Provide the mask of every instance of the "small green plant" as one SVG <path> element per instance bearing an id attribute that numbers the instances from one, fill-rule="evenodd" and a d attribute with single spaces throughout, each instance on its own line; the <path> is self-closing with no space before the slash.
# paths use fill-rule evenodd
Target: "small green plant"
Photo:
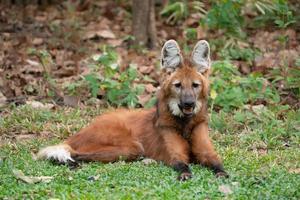
<path id="1" fill-rule="evenodd" d="M 187 28 L 185 31 L 185 36 L 188 41 L 196 40 L 197 38 L 197 32 L 196 28 Z"/>
<path id="2" fill-rule="evenodd" d="M 144 89 L 143 85 L 139 84 L 135 84 L 134 82 L 138 75 L 137 70 L 135 66 L 131 65 L 124 71 L 120 73 L 117 61 L 118 56 L 115 51 L 111 48 L 104 46 L 102 49 L 102 54 L 93 57 L 94 61 L 96 61 L 96 65 L 92 65 L 91 68 L 92 68 L 91 73 L 85 76 L 85 81 L 87 82 L 93 97 L 97 97 L 100 90 L 105 91 L 105 99 L 111 104 L 115 106 L 123 106 L 134 107 L 138 105 L 138 100 L 137 96 L 143 93 Z"/>
<path id="3" fill-rule="evenodd" d="M 263 26 L 271 23 L 283 29 L 295 23 L 296 23 L 296 19 L 288 3 L 288 1 L 284 0 L 273 0 L 272 2 L 272 6 L 269 6 L 270 9 L 265 9 L 265 12 L 261 13 L 264 15 L 260 15 L 255 18 L 254 23 L 257 26 Z"/>
<path id="4" fill-rule="evenodd" d="M 280 99 L 278 92 L 274 89 L 262 75 L 257 73 L 253 73 L 247 76 L 243 77 L 239 72 L 236 67 L 227 61 L 222 61 L 213 63 L 213 75 L 211 78 L 212 81 L 211 86 L 211 97 L 210 102 L 212 107 L 222 108 L 225 111 L 229 111 L 235 108 L 240 108 L 247 104 L 254 104 L 261 101 L 272 104 L 274 103 L 278 103 Z"/>
<path id="5" fill-rule="evenodd" d="M 288 4 L 287 1 L 283 0 L 277 0 L 274 14 L 273 19 L 275 24 L 280 28 L 285 28 L 292 24 L 296 22 L 296 21 L 291 10 L 290 9 Z"/>
<path id="6" fill-rule="evenodd" d="M 298 67 L 297 65 L 294 67 L 290 67 L 286 66 L 273 68 L 267 76 L 271 81 L 272 79 L 272 83 L 276 85 L 278 84 L 280 89 L 280 94 L 285 95 L 287 95 L 288 92 L 294 95 L 296 96 L 294 97 L 300 98 L 300 83 L 299 79 L 300 75 L 300 67 Z"/>
<path id="7" fill-rule="evenodd" d="M 275 10 L 274 1 L 272 0 L 247 0 L 246 3 L 247 5 L 247 3 L 251 5 L 252 5 L 253 8 L 257 9 L 257 11 L 260 11 L 258 12 L 264 15 L 268 12 L 273 12 Z"/>
<path id="8" fill-rule="evenodd" d="M 210 29 L 216 29 L 223 30 L 224 34 L 230 37 L 241 38 L 245 38 L 246 34 L 243 30 L 243 28 L 245 24 L 244 19 L 241 13 L 241 9 L 243 5 L 243 1 L 239 0 L 217 0 L 219 1 L 214 1 L 211 8 L 208 12 L 205 18 L 201 20 L 201 22 L 202 26 L 206 26 Z"/>
<path id="9" fill-rule="evenodd" d="M 206 11 L 204 8 L 204 4 L 200 1 L 192 1 L 190 2 L 185 0 L 183 1 L 178 1 L 172 2 L 165 7 L 161 12 L 160 15 L 164 17 L 167 17 L 166 23 L 169 24 L 173 25 L 184 19 L 186 19 L 189 15 L 190 12 L 196 12 L 202 15 L 203 17 L 206 13 Z"/>
<path id="10" fill-rule="evenodd" d="M 258 54 L 259 56 L 259 50 L 250 48 L 244 48 L 234 47 L 230 48 L 231 47 L 224 49 L 223 48 L 220 52 L 220 54 L 221 58 L 225 59 L 234 60 L 238 60 L 247 61 L 248 63 L 252 63 L 252 62 Z"/>

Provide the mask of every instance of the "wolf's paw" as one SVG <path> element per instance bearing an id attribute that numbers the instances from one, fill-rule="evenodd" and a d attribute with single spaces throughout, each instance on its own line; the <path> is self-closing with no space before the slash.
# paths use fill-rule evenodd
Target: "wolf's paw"
<path id="1" fill-rule="evenodd" d="M 180 181 L 185 181 L 192 178 L 192 174 L 188 172 L 183 172 L 185 173 L 182 173 L 179 175 L 177 179 Z"/>
<path id="2" fill-rule="evenodd" d="M 229 176 L 227 172 L 223 171 L 220 171 L 218 172 L 214 175 L 218 178 L 229 178 Z"/>

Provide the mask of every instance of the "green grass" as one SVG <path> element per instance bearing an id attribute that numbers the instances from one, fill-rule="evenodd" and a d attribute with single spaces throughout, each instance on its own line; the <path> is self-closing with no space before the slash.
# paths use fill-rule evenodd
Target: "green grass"
<path id="1" fill-rule="evenodd" d="M 82 163 L 79 168 L 71 170 L 66 166 L 53 164 L 47 161 L 35 161 L 32 155 L 41 147 L 50 144 L 57 143 L 87 124 L 92 117 L 102 112 L 101 109 L 88 108 L 82 109 L 58 108 L 54 110 L 47 110 L 33 109 L 27 105 L 5 109 L 1 114 L 0 123 L 0 135 L 3 141 L 7 141 L 0 148 L 0 199 L 47 199 L 51 198 L 66 199 L 212 199 L 300 199 L 300 174 L 290 172 L 300 168 L 299 160 L 300 156 L 299 145 L 299 125 L 298 121 L 299 111 L 290 110 L 279 116 L 279 111 L 268 107 L 266 112 L 274 113 L 273 117 L 266 117 L 262 114 L 255 115 L 248 110 L 238 110 L 231 113 L 214 113 L 211 117 L 211 134 L 217 149 L 224 161 L 224 165 L 231 177 L 227 179 L 217 179 L 210 170 L 192 164 L 193 178 L 185 182 L 180 182 L 176 180 L 177 173 L 160 163 L 147 165 L 140 161 L 129 163 L 119 162 L 110 164 L 92 163 Z M 46 183 L 27 184 L 17 179 L 12 173 L 13 169 L 19 169 L 29 176 L 50 176 L 55 178 L 50 182 Z M 19 134 L 33 134 L 36 138 L 28 140 L 17 139 Z M 230 187 L 232 194 L 224 194 L 219 189 L 223 185 Z M 52 133 L 51 137 L 41 137 L 43 132 Z M 91 176 L 98 177 L 96 181 L 89 180 Z"/>

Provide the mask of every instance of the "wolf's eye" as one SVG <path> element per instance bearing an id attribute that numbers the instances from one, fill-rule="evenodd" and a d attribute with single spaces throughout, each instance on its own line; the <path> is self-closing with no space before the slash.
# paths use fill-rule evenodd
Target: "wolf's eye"
<path id="1" fill-rule="evenodd" d="M 177 88 L 180 88 L 181 87 L 181 83 L 179 82 L 177 83 L 176 83 L 173 85 Z"/>
<path id="2" fill-rule="evenodd" d="M 194 88 L 198 88 L 200 84 L 198 83 L 194 83 L 196 82 L 192 83 L 192 87 Z"/>

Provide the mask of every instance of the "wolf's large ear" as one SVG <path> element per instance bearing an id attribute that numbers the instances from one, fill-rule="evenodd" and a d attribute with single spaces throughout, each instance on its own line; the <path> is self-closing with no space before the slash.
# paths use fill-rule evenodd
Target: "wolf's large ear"
<path id="1" fill-rule="evenodd" d="M 210 67 L 210 50 L 209 43 L 205 40 L 201 40 L 197 42 L 192 53 L 192 61 L 195 65 L 197 68 L 198 72 L 203 73 L 207 71 Z"/>
<path id="2" fill-rule="evenodd" d="M 168 71 L 169 69 L 173 71 L 178 67 L 179 67 L 182 62 L 182 58 L 183 59 L 180 52 L 180 49 L 176 41 L 174 40 L 168 40 L 164 45 L 161 52 L 161 67 L 162 69 L 166 68 Z"/>

